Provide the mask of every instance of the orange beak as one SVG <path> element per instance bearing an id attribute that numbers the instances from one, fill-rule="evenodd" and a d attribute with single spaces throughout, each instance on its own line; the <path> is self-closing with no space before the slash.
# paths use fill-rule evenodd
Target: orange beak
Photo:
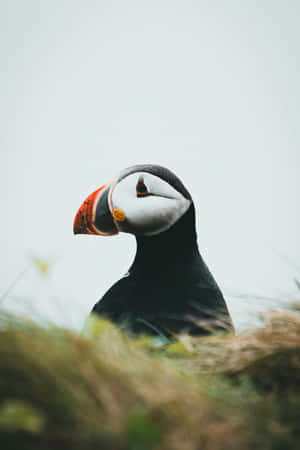
<path id="1" fill-rule="evenodd" d="M 102 186 L 87 197 L 79 209 L 75 217 L 73 229 L 74 234 L 89 234 L 107 236 L 113 235 L 119 233 L 111 213 L 109 205 L 109 195 L 113 183 L 109 183 Z"/>

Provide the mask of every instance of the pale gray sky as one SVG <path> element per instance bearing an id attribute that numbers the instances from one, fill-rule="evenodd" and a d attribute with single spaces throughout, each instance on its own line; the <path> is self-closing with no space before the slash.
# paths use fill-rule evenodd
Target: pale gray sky
<path id="1" fill-rule="evenodd" d="M 164 165 L 175 171 L 188 187 L 195 201 L 200 250 L 225 294 L 237 325 L 245 321 L 250 307 L 260 305 L 260 301 L 234 299 L 233 294 L 252 294 L 292 298 L 296 292 L 293 279 L 300 264 L 299 228 L 300 110 L 300 2 L 296 0 L 194 1 L 146 1 L 0 0 L 1 65 L 0 105 L 1 185 L 1 262 L 0 289 L 5 290 L 17 274 L 27 266 L 29 254 L 54 258 L 56 262 L 48 279 L 44 281 L 31 267 L 4 302 L 5 307 L 21 307 L 23 295 L 31 299 L 32 307 L 58 323 L 72 322 L 74 326 L 81 326 L 85 316 L 110 285 L 125 273 L 134 255 L 134 239 L 126 234 L 108 238 L 71 235 L 74 215 L 86 195 L 113 177 L 119 170 L 136 163 L 154 163 Z"/>

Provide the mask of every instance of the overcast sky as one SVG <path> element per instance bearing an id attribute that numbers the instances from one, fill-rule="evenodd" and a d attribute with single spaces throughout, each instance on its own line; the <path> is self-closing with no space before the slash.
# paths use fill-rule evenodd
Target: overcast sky
<path id="1" fill-rule="evenodd" d="M 73 218 L 83 199 L 96 188 L 110 180 L 123 168 L 138 163 L 152 163 L 164 165 L 174 171 L 184 182 L 195 200 L 200 251 L 225 294 L 236 324 L 242 324 L 249 315 L 249 309 L 263 304 L 253 296 L 293 298 L 297 292 L 293 278 L 300 275 L 299 214 L 300 172 L 300 2 L 296 0 L 197 1 L 69 0 L 0 0 L 1 64 L 0 106 L 1 184 L 1 262 L 0 289 L 4 292 L 19 273 L 28 267 L 27 271 L 5 299 L 2 306 L 16 308 L 30 301 L 33 310 L 38 310 L 52 321 L 79 327 L 95 302 L 103 295 L 110 285 L 126 272 L 135 252 L 134 237 L 125 234 L 108 238 L 72 235 Z M 29 262 L 32 255 L 55 261 L 48 277 L 42 277 Z M 235 299 L 238 294 L 251 296 L 248 300 Z"/>

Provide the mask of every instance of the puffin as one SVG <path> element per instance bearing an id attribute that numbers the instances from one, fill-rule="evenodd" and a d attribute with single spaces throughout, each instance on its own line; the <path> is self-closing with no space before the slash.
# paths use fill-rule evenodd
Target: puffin
<path id="1" fill-rule="evenodd" d="M 116 179 L 104 185 L 88 196 L 79 209 L 75 217 L 73 230 L 75 234 L 86 234 L 104 236 L 112 236 L 121 232 L 133 234 L 136 240 L 136 255 L 127 273 L 113 285 L 95 305 L 91 312 L 109 320 L 132 334 L 144 334 L 169 339 L 185 333 L 195 336 L 211 334 L 217 331 L 233 331 L 233 324 L 223 295 L 202 257 L 198 248 L 195 218 L 195 206 L 190 194 L 180 179 L 170 170 L 162 166 L 150 164 L 138 164 L 122 170 Z"/>

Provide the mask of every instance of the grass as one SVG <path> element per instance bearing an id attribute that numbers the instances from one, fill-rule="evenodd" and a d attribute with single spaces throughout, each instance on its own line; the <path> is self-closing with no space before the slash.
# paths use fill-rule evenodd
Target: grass
<path id="1" fill-rule="evenodd" d="M 90 320 L 83 335 L 59 328 L 44 328 L 28 320 L 2 314 L 0 322 L 0 441 L 3 449 L 42 450 L 62 449 L 173 450 L 298 449 L 300 436 L 300 316 L 295 312 L 271 312 L 264 318 L 266 327 L 249 330 L 238 336 L 224 335 L 196 338 L 181 336 L 180 340 L 167 346 L 156 346 L 149 337 L 132 338 L 106 321 Z"/>

